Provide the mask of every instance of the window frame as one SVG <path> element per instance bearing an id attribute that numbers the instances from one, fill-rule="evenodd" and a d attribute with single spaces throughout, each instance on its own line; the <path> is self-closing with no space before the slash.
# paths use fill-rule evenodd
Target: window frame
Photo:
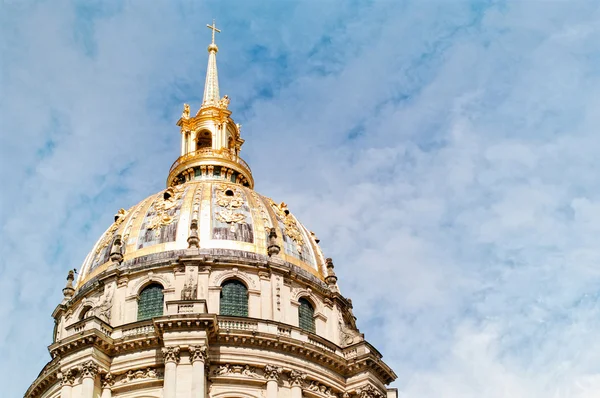
<path id="1" fill-rule="evenodd" d="M 235 278 L 231 278 L 222 282 L 220 286 L 221 290 L 219 296 L 219 315 L 222 316 L 245 317 L 249 317 L 249 291 L 248 287 L 242 280 Z M 233 302 L 227 303 L 227 305 L 232 306 L 237 304 L 242 306 L 242 311 L 237 313 L 232 309 L 228 313 L 224 313 L 224 288 L 228 285 L 235 285 L 243 287 L 245 300 L 241 304 Z M 232 296 L 233 300 L 237 297 Z"/>
<path id="2" fill-rule="evenodd" d="M 165 303 L 164 290 L 164 286 L 157 282 L 151 282 L 141 288 L 138 294 L 137 305 L 137 321 L 143 321 L 153 319 L 153 318 L 163 316 L 165 312 L 164 307 Z M 149 311 L 151 315 L 145 315 L 143 318 L 140 313 L 142 310 L 141 305 L 144 298 L 142 295 L 151 288 L 159 288 L 161 296 L 160 315 L 158 312 L 158 306 L 152 310 L 154 311 Z"/>
<path id="3" fill-rule="evenodd" d="M 312 333 L 316 333 L 316 307 L 312 300 L 305 296 L 298 298 L 298 326 L 304 331 Z M 306 308 L 307 306 L 311 309 L 310 314 L 311 314 L 309 318 L 304 318 L 303 313 L 302 307 Z M 304 319 L 310 323 L 307 327 L 301 319 Z M 306 316 L 309 314 L 305 313 L 304 315 Z"/>

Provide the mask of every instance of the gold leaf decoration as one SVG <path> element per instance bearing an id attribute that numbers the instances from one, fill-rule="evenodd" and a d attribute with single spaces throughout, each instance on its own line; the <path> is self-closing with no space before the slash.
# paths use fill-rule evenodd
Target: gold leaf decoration
<path id="1" fill-rule="evenodd" d="M 216 218 L 221 222 L 229 224 L 246 224 L 246 215 L 237 211 L 245 202 L 240 189 L 236 187 L 231 187 L 224 184 L 217 184 L 215 189 L 216 199 L 216 204 L 222 208 L 216 212 Z"/>
<path id="2" fill-rule="evenodd" d="M 284 226 L 284 233 L 296 243 L 296 248 L 299 253 L 302 252 L 302 247 L 304 244 L 304 239 L 300 230 L 294 218 L 291 214 L 286 204 L 282 202 L 278 205 L 271 199 L 269 199 L 271 205 L 273 209 L 278 216 L 283 222 Z"/>
<path id="3" fill-rule="evenodd" d="M 165 192 L 162 199 L 158 201 L 154 204 L 154 208 L 155 214 L 148 224 L 147 229 L 154 230 L 157 235 L 160 233 L 160 229 L 164 226 L 166 226 L 173 222 L 174 218 L 169 213 L 177 204 L 182 195 L 184 190 L 182 186 L 176 186 L 174 187 L 169 187 Z"/>
<path id="4" fill-rule="evenodd" d="M 97 255 L 105 248 L 109 245 L 112 240 L 114 234 L 118 229 L 124 220 L 125 216 L 129 213 L 127 211 L 121 208 L 115 216 L 115 220 L 114 222 L 104 235 L 102 239 L 96 248 L 95 253 Z"/>

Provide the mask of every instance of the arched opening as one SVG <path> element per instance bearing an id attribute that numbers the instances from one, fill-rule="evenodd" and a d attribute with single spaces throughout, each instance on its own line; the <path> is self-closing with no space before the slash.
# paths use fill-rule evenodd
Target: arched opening
<path id="1" fill-rule="evenodd" d="M 164 301 L 163 286 L 157 283 L 154 283 L 147 286 L 141 291 L 139 295 L 137 320 L 140 321 L 154 318 L 163 315 L 163 303 Z"/>
<path id="2" fill-rule="evenodd" d="M 245 285 L 238 280 L 232 279 L 227 281 L 226 281 L 221 285 L 220 304 L 220 315 L 229 316 L 235 316 L 248 317 L 248 291 Z"/>
<path id="3" fill-rule="evenodd" d="M 299 301 L 298 315 L 299 319 L 299 327 L 302 329 L 315 334 L 314 306 L 305 298 L 300 298 Z"/>
<path id="4" fill-rule="evenodd" d="M 198 133 L 197 137 L 196 146 L 196 150 L 199 150 L 205 148 L 211 148 L 212 146 L 212 136 L 211 132 L 207 130 L 203 130 Z"/>
<path id="5" fill-rule="evenodd" d="M 90 316 L 92 307 L 89 305 L 85 305 L 87 306 L 84 306 L 80 313 L 79 318 L 79 320 L 82 320 Z"/>

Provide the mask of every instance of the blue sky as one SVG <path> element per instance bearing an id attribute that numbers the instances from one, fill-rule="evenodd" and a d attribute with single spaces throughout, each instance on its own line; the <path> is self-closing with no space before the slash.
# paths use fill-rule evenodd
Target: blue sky
<path id="1" fill-rule="evenodd" d="M 178 155 L 179 133 L 175 124 L 185 101 L 197 110 L 201 100 L 210 32 L 205 26 L 215 18 L 222 33 L 217 35 L 221 93 L 230 95 L 234 119 L 243 125 L 244 157 L 252 167 L 259 192 L 283 202 L 318 236 L 327 255 L 333 257 L 343 293 L 353 299 L 360 329 L 396 371 L 401 398 L 590 398 L 600 396 L 600 251 L 597 243 L 600 230 L 600 4 L 595 1 L 223 1 L 81 1 L 4 1 L 0 7 L 1 93 L 0 194 L 0 320 L 0 371 L 6 396 L 20 396 L 49 358 L 46 349 L 52 334 L 51 312 L 59 302 L 67 270 L 79 266 L 118 208 L 127 208 L 164 187 L 168 168 Z"/>

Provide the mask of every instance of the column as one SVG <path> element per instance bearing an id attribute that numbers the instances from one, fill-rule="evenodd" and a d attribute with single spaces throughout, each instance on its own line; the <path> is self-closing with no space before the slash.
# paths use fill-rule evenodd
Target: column
<path id="1" fill-rule="evenodd" d="M 265 378 L 267 379 L 266 389 L 267 391 L 266 398 L 278 398 L 278 382 L 280 378 L 282 372 L 282 368 L 274 365 L 267 364 L 264 370 L 265 374 Z"/>
<path id="2" fill-rule="evenodd" d="M 165 366 L 164 379 L 163 394 L 163 398 L 176 398 L 176 388 L 177 366 L 179 362 L 180 358 L 180 350 L 179 346 L 173 346 L 169 347 L 164 347 L 162 350 Z"/>
<path id="3" fill-rule="evenodd" d="M 59 375 L 61 386 L 61 393 L 60 398 L 72 398 L 72 386 L 74 382 L 75 376 L 75 372 L 70 369 L 64 371 Z"/>
<path id="4" fill-rule="evenodd" d="M 92 361 L 88 361 L 82 365 L 81 369 L 82 385 L 82 393 L 81 398 L 94 398 L 93 396 L 94 394 L 95 380 L 98 373 L 98 365 Z"/>
<path id="5" fill-rule="evenodd" d="M 291 398 L 302 398 L 302 387 L 305 380 L 307 376 L 305 373 L 299 372 L 295 370 L 292 370 L 289 375 L 290 379 L 291 389 Z"/>
<path id="6" fill-rule="evenodd" d="M 102 387 L 101 398 L 112 398 L 112 390 L 111 388 L 114 383 L 114 379 L 112 375 L 109 373 L 105 374 L 101 377 L 101 385 Z"/>
<path id="7" fill-rule="evenodd" d="M 192 364 L 192 375 L 191 398 L 206 398 L 206 383 L 205 366 L 208 356 L 208 346 L 189 346 L 190 360 Z"/>

